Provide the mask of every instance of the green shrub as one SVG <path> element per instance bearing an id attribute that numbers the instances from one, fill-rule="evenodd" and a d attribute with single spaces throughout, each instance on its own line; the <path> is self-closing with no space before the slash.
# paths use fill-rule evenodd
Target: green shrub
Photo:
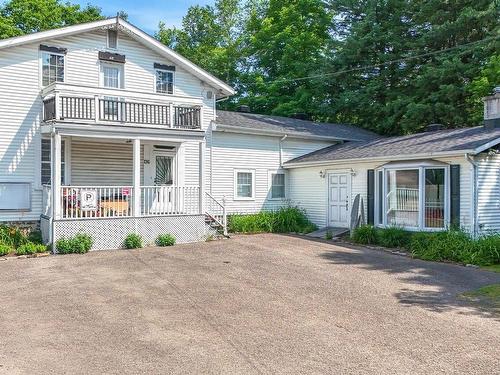
<path id="1" fill-rule="evenodd" d="M 414 234 L 409 245 L 409 249 L 415 257 L 426 260 L 441 261 L 452 261 L 465 264 L 486 265 L 496 264 L 500 263 L 500 235 L 493 235 L 485 236 L 475 239 L 465 232 L 458 230 L 451 230 L 447 231 L 430 233 L 418 233 Z"/>
<path id="2" fill-rule="evenodd" d="M 6 244 L 0 243 L 0 256 L 3 256 L 8 254 L 12 251 L 12 247 Z"/>
<path id="3" fill-rule="evenodd" d="M 23 244 L 16 249 L 16 254 L 19 255 L 24 255 L 29 254 L 27 255 L 38 253 L 42 253 L 47 251 L 47 246 L 46 246 L 42 244 L 37 244 L 32 242 L 28 242 L 24 244 Z"/>
<path id="4" fill-rule="evenodd" d="M 2 224 L 0 227 L 0 243 L 7 245 L 11 247 L 16 248 L 25 243 L 29 241 L 27 238 L 18 227 Z"/>
<path id="5" fill-rule="evenodd" d="M 388 227 L 390 228 L 379 229 L 377 232 L 378 237 L 377 239 L 377 243 L 384 247 L 395 248 L 406 248 L 411 240 L 412 233 L 403 229 L 399 227 Z"/>
<path id="6" fill-rule="evenodd" d="M 62 238 L 56 241 L 56 246 L 57 252 L 61 254 L 78 253 L 87 253 L 91 248 L 93 243 L 93 239 L 87 234 L 80 233 L 73 237 L 67 238 Z"/>
<path id="7" fill-rule="evenodd" d="M 292 232 L 303 233 L 308 233 L 317 229 L 316 225 L 309 221 L 304 210 L 297 207 L 287 206 L 274 211 L 262 211 L 256 214 L 244 215 L 231 215 L 228 220 L 228 228 L 230 232 L 237 233 L 288 233 Z"/>
<path id="8" fill-rule="evenodd" d="M 378 235 L 377 230 L 374 226 L 370 225 L 362 225 L 354 230 L 351 236 L 352 240 L 357 243 L 362 244 L 378 244 Z"/>
<path id="9" fill-rule="evenodd" d="M 133 233 L 128 235 L 127 235 L 124 241 L 124 245 L 126 249 L 142 248 L 143 246 L 143 241 L 141 236 L 137 234 Z"/>
<path id="10" fill-rule="evenodd" d="M 30 242 L 37 244 L 41 244 L 43 243 L 41 231 L 37 230 L 33 231 L 31 231 L 27 237 L 27 240 Z"/>
<path id="11" fill-rule="evenodd" d="M 171 246 L 175 245 L 176 241 L 175 237 L 173 235 L 169 234 L 162 234 L 164 235 L 159 235 L 156 240 L 156 241 L 157 246 L 165 247 L 166 246 Z"/>

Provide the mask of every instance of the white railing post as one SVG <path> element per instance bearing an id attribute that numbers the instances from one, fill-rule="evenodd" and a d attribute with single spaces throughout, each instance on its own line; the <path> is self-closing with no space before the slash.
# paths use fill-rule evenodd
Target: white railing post
<path id="1" fill-rule="evenodd" d="M 133 142 L 133 208 L 132 212 L 134 217 L 141 216 L 141 198 L 140 175 L 140 139 L 134 139 Z"/>
<path id="2" fill-rule="evenodd" d="M 55 98 L 54 96 L 55 102 L 55 120 L 60 120 L 61 118 L 61 108 L 62 104 L 60 100 L 60 95 L 59 91 L 55 91 Z"/>
<path id="3" fill-rule="evenodd" d="M 223 211 L 223 232 L 224 236 L 226 236 L 228 235 L 227 226 L 227 219 L 226 204 L 226 200 L 224 195 L 222 199 Z"/>
<path id="4" fill-rule="evenodd" d="M 52 216 L 56 220 L 60 218 L 61 214 L 61 172 L 61 137 L 59 133 L 54 133 L 51 138 L 52 142 L 51 153 L 52 158 L 51 173 L 52 202 L 53 211 Z"/>
<path id="5" fill-rule="evenodd" d="M 100 115 L 99 95 L 94 95 L 94 103 L 95 113 L 95 117 L 94 121 L 97 123 L 99 121 Z"/>
<path id="6" fill-rule="evenodd" d="M 205 202 L 204 196 L 205 198 L 204 179 L 204 165 L 205 159 L 204 155 L 205 143 L 200 141 L 199 146 L 199 213 L 203 215 L 205 213 L 204 200 Z"/>
<path id="7" fill-rule="evenodd" d="M 169 103 L 169 126 L 170 128 L 174 127 L 174 107 L 173 103 Z"/>

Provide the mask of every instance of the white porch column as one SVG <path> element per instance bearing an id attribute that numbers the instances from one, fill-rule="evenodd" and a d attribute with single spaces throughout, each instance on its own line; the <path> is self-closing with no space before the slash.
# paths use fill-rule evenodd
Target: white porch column
<path id="1" fill-rule="evenodd" d="M 140 171 L 140 139 L 134 139 L 133 142 L 133 216 L 137 217 L 141 215 L 141 204 Z"/>
<path id="2" fill-rule="evenodd" d="M 61 219 L 61 136 L 57 133 L 53 133 L 51 140 L 51 183 L 52 205 L 53 211 L 52 215 L 53 219 Z"/>
<path id="3" fill-rule="evenodd" d="M 205 152 L 205 142 L 200 142 L 199 145 L 199 208 L 200 214 L 204 214 L 205 213 L 205 209 L 204 205 L 205 199 L 204 200 L 205 194 L 204 174 Z"/>

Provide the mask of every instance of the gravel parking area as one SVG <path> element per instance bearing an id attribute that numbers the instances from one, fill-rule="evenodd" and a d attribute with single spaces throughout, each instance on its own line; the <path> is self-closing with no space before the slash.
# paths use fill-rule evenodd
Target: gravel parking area
<path id="1" fill-rule="evenodd" d="M 390 373 L 407 374 L 455 373 L 494 374 L 500 369 L 500 318 L 489 310 L 478 307 L 458 298 L 456 294 L 500 281 L 500 274 L 452 265 L 418 261 L 380 251 L 346 247 L 299 237 L 263 234 L 250 236 L 236 236 L 229 240 L 148 249 L 93 252 L 85 255 L 71 255 L 0 261 L 0 373 L 13 374 L 139 374 L 174 374 L 199 373 L 228 374 Z"/>

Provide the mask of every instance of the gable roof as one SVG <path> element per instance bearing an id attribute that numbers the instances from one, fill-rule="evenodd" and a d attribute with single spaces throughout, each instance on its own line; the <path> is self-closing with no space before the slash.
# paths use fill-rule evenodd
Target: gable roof
<path id="1" fill-rule="evenodd" d="M 173 63 L 179 65 L 202 81 L 219 90 L 218 95 L 220 97 L 232 95 L 236 92 L 230 86 L 174 51 L 166 46 L 162 43 L 128 22 L 120 18 L 115 17 L 106 19 L 59 28 L 11 38 L 0 40 L 0 50 L 6 48 L 30 43 L 34 43 L 54 38 L 58 38 L 90 31 L 103 28 L 108 28 L 116 25 L 130 36 L 169 60 Z"/>
<path id="2" fill-rule="evenodd" d="M 239 112 L 223 111 L 217 111 L 217 118 L 215 121 L 217 131 L 224 131 L 249 134 L 256 134 L 282 136 L 286 135 L 291 137 L 317 139 L 332 140 L 353 140 L 362 141 L 375 139 L 379 136 L 369 131 L 351 125 L 326 123 L 320 123 L 292 118 Z"/>
<path id="3" fill-rule="evenodd" d="M 478 127 L 420 133 L 404 136 L 381 138 L 373 140 L 357 142 L 347 142 L 327 147 L 291 160 L 285 163 L 285 166 L 295 166 L 321 164 L 338 161 L 372 159 L 377 160 L 394 160 L 417 157 L 429 157 L 443 155 L 463 154 L 467 153 L 476 154 L 500 143 L 500 128 L 490 129 L 479 126 Z"/>

